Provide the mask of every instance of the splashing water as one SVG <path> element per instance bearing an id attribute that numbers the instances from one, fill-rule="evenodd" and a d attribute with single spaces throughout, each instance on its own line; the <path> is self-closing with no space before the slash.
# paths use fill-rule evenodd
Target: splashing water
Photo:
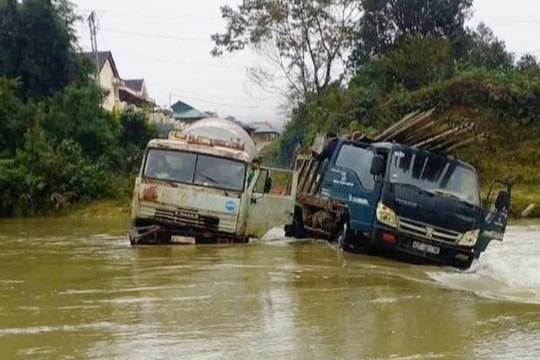
<path id="1" fill-rule="evenodd" d="M 427 272 L 429 277 L 446 287 L 473 292 L 477 295 L 520 302 L 533 303 L 540 303 L 540 226 L 531 226 L 509 227 L 503 242 L 492 242 L 485 253 L 466 271 L 452 271 L 447 269 L 440 271 Z"/>

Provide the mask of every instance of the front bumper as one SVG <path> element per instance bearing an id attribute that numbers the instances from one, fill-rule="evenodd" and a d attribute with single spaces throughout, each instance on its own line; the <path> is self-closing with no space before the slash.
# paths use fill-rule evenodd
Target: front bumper
<path id="1" fill-rule="evenodd" d="M 131 245 L 168 244 L 218 244 L 241 243 L 247 243 L 250 238 L 232 233 L 221 232 L 219 231 L 199 228 L 191 226 L 184 226 L 176 224 L 171 224 L 163 222 L 151 221 L 144 219 L 136 219 L 131 223 L 128 235 Z"/>
<path id="2" fill-rule="evenodd" d="M 474 258 L 474 252 L 473 248 L 467 248 L 440 242 L 432 241 L 422 238 L 417 238 L 405 233 L 396 230 L 396 229 L 379 225 L 374 227 L 373 242 L 380 249 L 408 256 L 416 260 L 422 260 L 429 263 L 441 264 L 458 268 L 469 268 Z"/>

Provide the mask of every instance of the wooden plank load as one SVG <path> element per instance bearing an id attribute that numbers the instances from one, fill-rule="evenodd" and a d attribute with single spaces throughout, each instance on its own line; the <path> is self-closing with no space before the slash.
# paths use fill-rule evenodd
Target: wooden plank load
<path id="1" fill-rule="evenodd" d="M 384 131 L 374 137 L 372 141 L 379 142 L 393 142 L 415 147 L 421 148 L 443 154 L 448 154 L 457 149 L 478 141 L 484 141 L 487 137 L 487 133 L 482 130 L 475 121 L 464 121 L 457 123 L 437 118 L 434 113 L 434 109 L 424 112 L 414 112 L 407 115 L 402 119 Z"/>

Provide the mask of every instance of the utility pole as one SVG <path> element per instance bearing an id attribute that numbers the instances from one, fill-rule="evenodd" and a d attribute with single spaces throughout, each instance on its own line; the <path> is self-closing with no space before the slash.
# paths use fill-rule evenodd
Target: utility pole
<path id="1" fill-rule="evenodd" d="M 88 18 L 88 22 L 89 24 L 91 41 L 92 53 L 93 53 L 95 57 L 96 67 L 95 71 L 96 81 L 98 85 L 99 86 L 100 86 L 99 67 L 99 59 L 97 43 L 97 33 L 95 11 L 92 11 Z"/>

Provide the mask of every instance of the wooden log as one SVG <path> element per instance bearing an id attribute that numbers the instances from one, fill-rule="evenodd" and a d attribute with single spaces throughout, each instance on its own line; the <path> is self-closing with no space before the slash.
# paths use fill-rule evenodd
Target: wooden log
<path id="1" fill-rule="evenodd" d="M 537 205 L 538 204 L 532 203 L 531 202 L 521 213 L 521 217 L 527 217 L 536 209 Z"/>
<path id="2" fill-rule="evenodd" d="M 382 141 L 394 141 L 399 142 L 399 136 L 405 134 L 410 129 L 416 126 L 421 126 L 425 124 L 430 121 L 434 121 L 431 117 L 433 113 L 433 110 L 422 113 L 408 121 L 390 135 L 383 138 Z"/>
<path id="3" fill-rule="evenodd" d="M 382 141 L 382 139 L 389 136 L 390 134 L 412 118 L 416 116 L 420 113 L 419 111 L 415 111 L 406 115 L 406 116 L 396 123 L 391 126 L 380 134 L 375 137 L 374 140 L 377 141 Z"/>

